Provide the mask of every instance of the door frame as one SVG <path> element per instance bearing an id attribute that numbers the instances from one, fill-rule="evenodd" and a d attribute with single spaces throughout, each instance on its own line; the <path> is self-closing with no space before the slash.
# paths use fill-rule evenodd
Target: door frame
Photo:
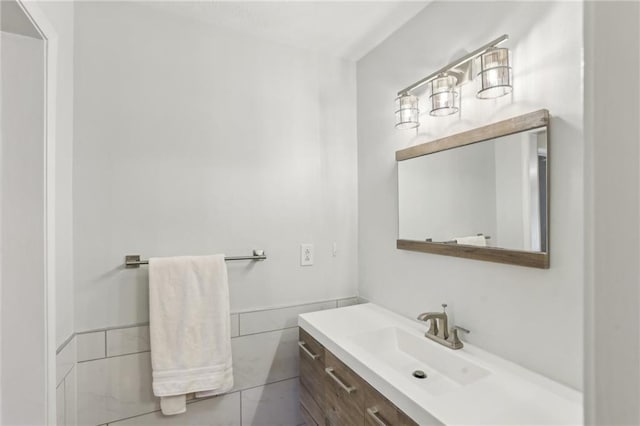
<path id="1" fill-rule="evenodd" d="M 45 340 L 44 344 L 45 358 L 45 384 L 44 395 L 46 420 L 48 425 L 56 425 L 56 295 L 55 264 L 55 158 L 56 136 L 56 104 L 58 46 L 58 35 L 53 25 L 39 6 L 28 0 L 15 0 L 40 35 L 44 43 L 44 115 L 45 119 L 43 141 L 44 159 L 44 248 L 44 266 L 43 289 L 45 316 Z"/>

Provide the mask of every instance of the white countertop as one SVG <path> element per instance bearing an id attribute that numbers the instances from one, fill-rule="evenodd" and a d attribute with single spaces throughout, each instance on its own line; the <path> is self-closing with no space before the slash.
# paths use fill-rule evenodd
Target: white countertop
<path id="1" fill-rule="evenodd" d="M 577 425 L 583 424 L 582 393 L 466 343 L 463 349 L 454 351 L 429 340 L 424 337 L 426 325 L 401 316 L 371 303 L 342 308 L 303 314 L 299 316 L 298 324 L 392 402 L 421 425 L 434 424 L 459 425 Z M 459 386 L 442 394 L 435 395 L 424 392 L 418 381 L 409 374 L 402 375 L 385 363 L 380 357 L 358 344 L 354 336 L 389 328 L 394 327 L 422 338 L 445 351 L 455 352 L 458 359 L 468 360 L 488 371 L 487 375 L 469 384 Z"/>

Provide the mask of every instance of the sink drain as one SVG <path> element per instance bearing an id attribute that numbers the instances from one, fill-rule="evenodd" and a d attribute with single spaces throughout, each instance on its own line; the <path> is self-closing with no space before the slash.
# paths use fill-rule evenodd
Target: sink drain
<path id="1" fill-rule="evenodd" d="M 427 378 L 427 375 L 424 371 L 420 370 L 416 370 L 413 372 L 413 376 L 419 379 L 423 379 Z"/>

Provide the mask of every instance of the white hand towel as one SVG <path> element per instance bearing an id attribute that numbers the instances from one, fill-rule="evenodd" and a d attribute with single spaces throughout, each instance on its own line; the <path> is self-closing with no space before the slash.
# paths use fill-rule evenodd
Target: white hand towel
<path id="1" fill-rule="evenodd" d="M 149 262 L 149 292 L 151 355 L 153 374 L 153 390 L 155 395 L 161 398 L 162 414 L 170 415 L 186 412 L 186 393 L 196 392 L 197 397 L 221 394 L 231 389 L 233 384 L 230 331 L 229 298 L 226 266 L 223 255 L 208 256 L 191 256 L 167 258 L 152 258 Z"/>
<path id="2" fill-rule="evenodd" d="M 486 240 L 484 236 L 480 235 L 478 236 L 471 236 L 454 238 L 457 244 L 466 245 L 482 246 L 486 246 Z"/>

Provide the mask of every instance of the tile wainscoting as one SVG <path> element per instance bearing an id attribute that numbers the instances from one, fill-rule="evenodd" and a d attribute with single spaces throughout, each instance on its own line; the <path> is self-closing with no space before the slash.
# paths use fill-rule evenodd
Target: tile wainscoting
<path id="1" fill-rule="evenodd" d="M 61 426 L 73 426 L 77 424 L 77 349 L 75 335 L 71 335 L 56 351 L 56 425 Z"/>
<path id="2" fill-rule="evenodd" d="M 76 424 L 75 415 L 79 425 L 204 425 L 239 425 L 247 426 L 286 425 L 296 426 L 304 423 L 298 411 L 298 377 L 297 316 L 301 313 L 346 306 L 360 302 L 357 297 L 314 303 L 242 312 L 231 314 L 232 344 L 234 375 L 234 389 L 225 395 L 206 399 L 190 399 L 186 414 L 166 417 L 159 412 L 159 399 L 153 396 L 151 385 L 151 369 L 149 345 L 149 328 L 146 324 L 81 332 L 64 348 L 75 352 L 77 364 L 71 363 L 71 368 L 66 377 L 75 379 L 67 392 L 66 380 L 62 380 L 59 395 L 76 394 L 74 386 L 77 378 L 77 412 L 72 402 L 64 412 L 67 417 L 58 424 Z"/>

